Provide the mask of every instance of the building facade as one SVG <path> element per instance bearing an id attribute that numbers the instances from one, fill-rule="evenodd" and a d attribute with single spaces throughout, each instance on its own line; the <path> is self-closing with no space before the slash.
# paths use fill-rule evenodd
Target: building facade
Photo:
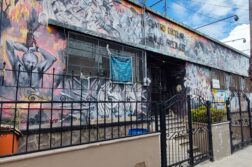
<path id="1" fill-rule="evenodd" d="M 126 113 L 120 111 L 126 111 L 127 115 L 145 115 L 151 108 L 145 102 L 150 100 L 157 101 L 168 99 L 177 92 L 187 89 L 187 93 L 196 94 L 206 99 L 224 101 L 231 91 L 241 91 L 250 92 L 250 85 L 248 78 L 249 57 L 242 53 L 196 31 L 163 16 L 158 13 L 130 1 L 118 0 L 50 0 L 32 1 L 19 0 L 14 2 L 10 1 L 3 3 L 1 30 L 1 47 L 0 58 L 1 76 L 0 97 L 1 101 L 89 101 L 79 107 L 84 116 L 89 119 L 95 119 L 107 117 L 117 117 Z M 42 118 L 47 119 L 53 119 L 60 122 L 60 114 L 56 112 L 44 112 Z M 34 112 L 30 112 L 31 121 L 35 124 L 38 112 L 36 108 L 46 108 L 52 103 L 41 106 L 33 106 Z M 125 101 L 128 103 L 93 103 L 96 101 Z M 22 115 L 20 129 L 27 129 L 27 122 L 22 122 Z M 11 111 L 7 110 L 5 114 Z M 28 116 L 24 114 L 23 118 Z"/>

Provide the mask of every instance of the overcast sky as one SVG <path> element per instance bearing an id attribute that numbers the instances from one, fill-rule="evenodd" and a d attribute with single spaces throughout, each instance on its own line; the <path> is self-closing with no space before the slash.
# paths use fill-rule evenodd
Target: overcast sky
<path id="1" fill-rule="evenodd" d="M 249 11 L 248 0 L 167 0 L 167 15 L 175 20 L 193 28 L 213 22 L 217 20 L 231 16 L 236 14 L 240 18 L 236 23 L 233 18 L 210 25 L 199 29 L 198 30 L 210 36 L 223 42 L 241 38 L 246 38 L 246 44 L 241 40 L 225 43 L 239 50 L 244 51 L 244 53 L 249 54 L 249 41 Z M 159 12 L 164 13 L 164 1 L 156 5 L 152 8 L 159 11 Z M 146 5 L 149 6 L 160 0 L 146 0 Z"/>

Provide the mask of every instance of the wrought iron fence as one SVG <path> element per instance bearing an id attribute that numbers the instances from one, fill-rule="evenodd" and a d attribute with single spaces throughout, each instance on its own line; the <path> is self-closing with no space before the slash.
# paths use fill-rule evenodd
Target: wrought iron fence
<path id="1" fill-rule="evenodd" d="M 252 134 L 251 111 L 250 100 L 246 94 L 238 91 L 239 92 L 233 92 L 230 97 L 227 101 L 227 113 L 228 119 L 230 122 L 230 135 L 231 147 L 231 151 L 234 152 L 246 146 L 251 144 L 252 138 Z"/>
<path id="2" fill-rule="evenodd" d="M 137 105 L 136 110 L 138 110 L 138 103 L 145 105 L 149 104 L 149 102 L 137 101 L 133 102 L 127 101 L 65 101 L 60 102 L 56 101 L 44 102 L 46 101 L 33 101 L 35 102 L 19 101 L 13 102 L 2 101 L 0 104 L 0 126 L 1 132 L 0 137 L 4 137 L 8 138 L 10 146 L 6 145 L 5 147 L 9 147 L 7 153 L 0 154 L 0 156 L 7 156 L 15 154 L 20 154 L 64 147 L 95 142 L 115 139 L 155 132 L 155 117 L 151 117 L 151 112 L 144 113 L 136 111 L 137 112 L 132 113 L 126 109 L 126 105 Z M 112 106 L 115 105 L 119 108 L 121 104 L 125 110 L 112 110 L 107 113 L 104 109 L 102 114 L 97 110 L 94 114 L 91 108 L 94 105 L 108 105 Z M 87 109 L 83 109 L 85 105 L 89 107 Z"/>
<path id="3" fill-rule="evenodd" d="M 156 132 L 158 130 L 155 125 L 155 111 L 150 108 L 159 104 L 150 101 L 148 94 L 148 89 L 142 83 L 138 83 L 130 85 L 124 84 L 117 84 L 110 81 L 109 78 L 102 77 L 80 76 L 73 74 L 65 74 L 53 69 L 51 73 L 35 72 L 33 66 L 29 71 L 22 69 L 20 65 L 18 70 L 9 70 L 5 68 L 6 64 L 1 67 L 0 84 L 0 145 L 4 142 L 8 142 L 4 151 L 0 149 L 0 157 L 22 154 L 71 146 L 115 139 Z"/>

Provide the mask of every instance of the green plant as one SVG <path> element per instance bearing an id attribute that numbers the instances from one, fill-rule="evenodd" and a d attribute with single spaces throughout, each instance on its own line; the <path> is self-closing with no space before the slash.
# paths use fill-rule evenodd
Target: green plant
<path id="1" fill-rule="evenodd" d="M 195 122 L 206 123 L 208 122 L 207 113 L 207 108 L 205 106 L 201 106 L 195 109 L 192 109 L 192 121 Z M 223 121 L 226 115 L 226 111 L 224 109 L 210 108 L 211 116 L 211 122 L 214 123 L 218 123 Z"/>

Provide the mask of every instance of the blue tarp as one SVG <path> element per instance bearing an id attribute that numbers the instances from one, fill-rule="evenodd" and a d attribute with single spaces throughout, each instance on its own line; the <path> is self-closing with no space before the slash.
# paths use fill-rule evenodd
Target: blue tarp
<path id="1" fill-rule="evenodd" d="M 113 82 L 124 83 L 132 83 L 133 78 L 132 73 L 132 59 L 131 57 L 127 57 L 117 56 L 111 55 L 110 66 L 110 77 Z"/>

